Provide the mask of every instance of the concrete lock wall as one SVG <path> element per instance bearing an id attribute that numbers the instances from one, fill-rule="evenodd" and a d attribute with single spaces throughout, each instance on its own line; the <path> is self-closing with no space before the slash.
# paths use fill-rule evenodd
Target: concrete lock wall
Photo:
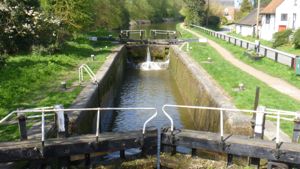
<path id="1" fill-rule="evenodd" d="M 100 85 L 92 84 L 88 84 L 83 90 L 77 98 L 71 108 L 80 108 L 103 107 L 114 107 L 114 98 L 117 94 L 123 79 L 126 61 L 127 53 L 126 47 L 122 45 L 113 51 L 113 53 L 108 56 L 107 59 L 100 69 L 96 74 L 96 78 Z M 68 114 L 70 121 L 70 132 L 80 134 L 86 133 L 90 133 L 95 131 L 96 115 L 96 111 L 92 112 L 86 112 L 76 111 L 74 112 L 69 112 Z M 112 111 L 101 111 L 101 130 L 106 131 L 112 123 L 113 113 Z"/>
<path id="2" fill-rule="evenodd" d="M 169 69 L 176 82 L 182 97 L 186 105 L 204 106 L 236 109 L 236 108 L 229 98 L 225 93 L 216 83 L 204 69 L 196 62 L 192 59 L 186 53 L 182 51 L 176 46 L 172 46 L 170 49 L 170 64 Z M 196 129 L 201 130 L 219 132 L 220 116 L 219 111 L 205 110 L 192 110 L 184 109 L 186 113 L 190 113 L 191 121 Z M 224 114 L 225 124 L 225 131 L 229 133 L 247 135 L 251 135 L 251 128 L 250 117 L 242 114 L 226 111 Z"/>

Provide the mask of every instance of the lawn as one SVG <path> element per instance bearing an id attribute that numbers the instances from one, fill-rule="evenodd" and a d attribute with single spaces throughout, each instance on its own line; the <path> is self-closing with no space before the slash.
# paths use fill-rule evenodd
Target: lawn
<path id="1" fill-rule="evenodd" d="M 296 75 L 294 70 L 291 68 L 285 65 L 275 62 L 274 61 L 270 59 L 265 57 L 264 59 L 257 61 L 252 60 L 245 56 L 244 57 L 244 53 L 245 49 L 238 46 L 234 46 L 234 45 L 225 41 L 212 36 L 210 36 L 200 31 L 196 27 L 191 29 L 202 35 L 216 42 L 220 45 L 225 48 L 232 53 L 235 57 L 257 69 L 276 77 L 280 78 L 297 87 L 298 88 L 300 88 L 300 76 Z"/>
<path id="2" fill-rule="evenodd" d="M 192 49 L 189 53 L 191 57 L 199 63 L 216 81 L 229 95 L 234 104 L 239 108 L 244 109 L 253 109 L 254 100 L 256 87 L 259 86 L 261 89 L 260 105 L 266 106 L 270 108 L 289 110 L 295 111 L 300 109 L 300 104 L 295 100 L 287 96 L 282 94 L 266 85 L 266 84 L 258 80 L 252 76 L 244 72 L 232 65 L 221 57 L 219 53 L 215 51 L 212 47 L 206 44 L 192 43 L 191 44 Z M 282 121 L 281 126 L 284 132 L 291 136 L 292 134 L 293 124 L 289 122 Z M 239 83 L 245 84 L 245 90 L 241 92 L 237 92 L 233 89 L 237 87 Z M 183 37 L 188 38 L 192 37 L 191 34 L 185 31 L 182 31 Z M 212 58 L 213 62 L 210 64 L 206 63 L 208 57 Z"/>
<path id="3" fill-rule="evenodd" d="M 0 69 L 0 119 L 13 110 L 20 109 L 49 106 L 52 106 L 56 104 L 62 104 L 66 107 L 70 106 L 82 89 L 78 82 L 78 67 L 84 63 L 90 66 L 94 72 L 102 65 L 113 46 L 109 43 L 101 42 L 91 42 L 87 40 L 88 35 L 77 35 L 74 39 L 65 43 L 59 53 L 44 56 L 32 54 L 11 56 L 8 60 L 6 66 Z M 17 139 L 19 135 L 17 129 L 18 125 L 12 125 L 8 126 L 4 125 L 0 126 L 0 141 Z M 62 90 L 60 86 L 62 81 L 67 82 L 67 90 Z M 96 57 L 94 61 L 89 57 L 93 53 Z M 98 34 L 103 35 L 107 33 L 103 32 L 97 32 L 92 34 Z"/>
<path id="4" fill-rule="evenodd" d="M 275 48 L 278 50 L 279 50 L 289 53 L 294 54 L 299 56 L 300 54 L 300 49 L 295 49 L 291 43 Z M 257 39 L 255 38 L 250 36 L 246 36 L 246 37 L 239 34 L 234 33 L 232 32 L 233 33 L 228 33 L 229 35 L 234 36 L 238 38 L 247 40 L 253 42 Z M 270 41 L 265 40 L 261 39 L 260 38 L 260 42 L 261 44 L 272 48 L 272 42 Z"/>

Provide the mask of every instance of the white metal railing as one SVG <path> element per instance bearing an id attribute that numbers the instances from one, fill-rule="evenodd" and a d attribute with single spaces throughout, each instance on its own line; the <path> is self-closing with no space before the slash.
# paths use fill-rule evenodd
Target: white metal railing
<path id="1" fill-rule="evenodd" d="M 10 113 L 2 119 L 0 120 L 0 124 L 4 123 L 4 122 L 9 120 L 13 115 L 17 115 L 21 113 L 25 115 L 25 114 L 32 113 L 41 113 L 41 115 L 36 115 L 33 117 L 41 117 L 41 140 L 43 144 L 45 140 L 45 117 L 48 116 L 47 113 L 54 113 L 62 111 L 64 112 L 83 111 L 97 111 L 96 126 L 96 131 L 95 135 L 97 140 L 98 140 L 100 132 L 99 130 L 100 128 L 100 111 L 111 110 L 151 110 L 155 112 L 144 122 L 143 126 L 142 133 L 145 134 L 147 124 L 156 117 L 158 113 L 156 108 L 148 107 L 139 107 L 119 108 L 112 108 L 114 107 L 106 108 L 87 108 L 67 109 L 62 109 L 58 108 L 48 107 L 47 109 L 45 108 L 28 109 L 24 110 L 17 110 Z"/>
<path id="2" fill-rule="evenodd" d="M 198 106 L 178 105 L 165 104 L 162 108 L 163 113 L 165 114 L 170 121 L 171 125 L 172 126 L 170 128 L 172 133 L 174 129 L 174 123 L 172 117 L 167 113 L 166 108 L 183 108 L 192 109 L 209 110 L 213 110 L 220 111 L 220 137 L 222 142 L 224 138 L 224 111 L 228 111 L 238 113 L 254 113 L 259 114 L 257 113 L 262 113 L 266 115 L 270 115 L 274 117 L 276 117 L 277 120 L 276 125 L 277 126 L 276 133 L 276 144 L 279 144 L 280 142 L 280 134 L 279 136 L 280 130 L 280 120 L 282 115 L 285 116 L 292 116 L 296 118 L 300 118 L 300 114 L 296 112 L 287 111 L 281 110 L 272 109 L 258 110 L 235 109 L 222 108 L 210 107 Z"/>
<path id="3" fill-rule="evenodd" d="M 255 46 L 255 43 L 253 42 L 248 41 L 234 36 L 228 35 L 224 33 L 211 30 L 212 29 L 207 29 L 207 28 L 192 24 L 190 25 L 193 27 L 195 27 L 203 30 L 210 33 L 211 36 L 216 36 L 217 38 L 225 40 L 228 39 L 228 42 L 233 43 L 229 40 L 234 39 L 242 43 L 251 44 L 249 45 Z M 262 45 L 260 45 L 260 48 L 265 50 L 270 51 L 274 53 L 279 57 L 278 55 L 282 56 L 280 57 L 285 57 L 291 59 L 290 63 L 282 62 L 280 62 L 281 63 L 291 67 L 294 65 L 292 65 L 296 56 L 297 55 L 292 54 L 282 51 L 269 47 Z M 275 58 L 275 60 L 279 62 L 278 59 L 276 60 L 276 56 L 274 56 Z M 270 55 L 269 59 L 271 57 Z M 243 47 L 242 45 L 241 47 Z M 248 46 L 247 47 L 248 49 Z"/>
<path id="4" fill-rule="evenodd" d="M 177 33 L 177 31 L 169 30 L 156 30 L 154 29 L 149 31 L 151 32 L 149 33 L 154 34 L 160 34 L 162 35 L 167 34 L 165 35 L 171 34 L 176 35 Z"/>
<path id="5" fill-rule="evenodd" d="M 93 83 L 98 83 L 98 82 L 94 73 L 90 68 L 88 65 L 84 64 L 82 64 L 79 68 L 79 83 L 83 82 L 84 78 L 83 73 L 83 71 L 86 71 Z"/>
<path id="6" fill-rule="evenodd" d="M 181 51 L 185 45 L 186 47 L 186 51 L 189 52 L 189 42 L 184 42 L 179 48 Z"/>

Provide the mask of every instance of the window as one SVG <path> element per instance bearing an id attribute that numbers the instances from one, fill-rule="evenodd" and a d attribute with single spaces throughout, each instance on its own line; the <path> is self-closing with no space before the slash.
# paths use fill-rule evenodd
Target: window
<path id="1" fill-rule="evenodd" d="M 270 24 L 270 14 L 267 14 L 266 17 L 266 24 Z"/>
<path id="2" fill-rule="evenodd" d="M 294 6 L 297 6 L 297 0 L 294 0 Z"/>
<path id="3" fill-rule="evenodd" d="M 281 14 L 281 21 L 287 21 L 287 16 L 289 15 L 285 14 Z"/>

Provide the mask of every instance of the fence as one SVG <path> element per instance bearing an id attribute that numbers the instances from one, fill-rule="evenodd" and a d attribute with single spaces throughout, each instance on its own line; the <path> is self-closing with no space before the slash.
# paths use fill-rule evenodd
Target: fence
<path id="1" fill-rule="evenodd" d="M 259 52 L 259 54 L 271 59 L 275 61 L 276 62 L 289 66 L 292 68 L 294 68 L 294 66 L 296 55 L 277 50 L 263 45 L 260 45 Z M 214 31 L 203 27 L 191 24 L 190 26 L 198 28 L 203 32 L 209 35 L 226 41 L 235 45 L 235 46 L 239 46 L 246 49 L 254 50 L 255 46 L 255 43 L 232 36 L 219 32 Z"/>

